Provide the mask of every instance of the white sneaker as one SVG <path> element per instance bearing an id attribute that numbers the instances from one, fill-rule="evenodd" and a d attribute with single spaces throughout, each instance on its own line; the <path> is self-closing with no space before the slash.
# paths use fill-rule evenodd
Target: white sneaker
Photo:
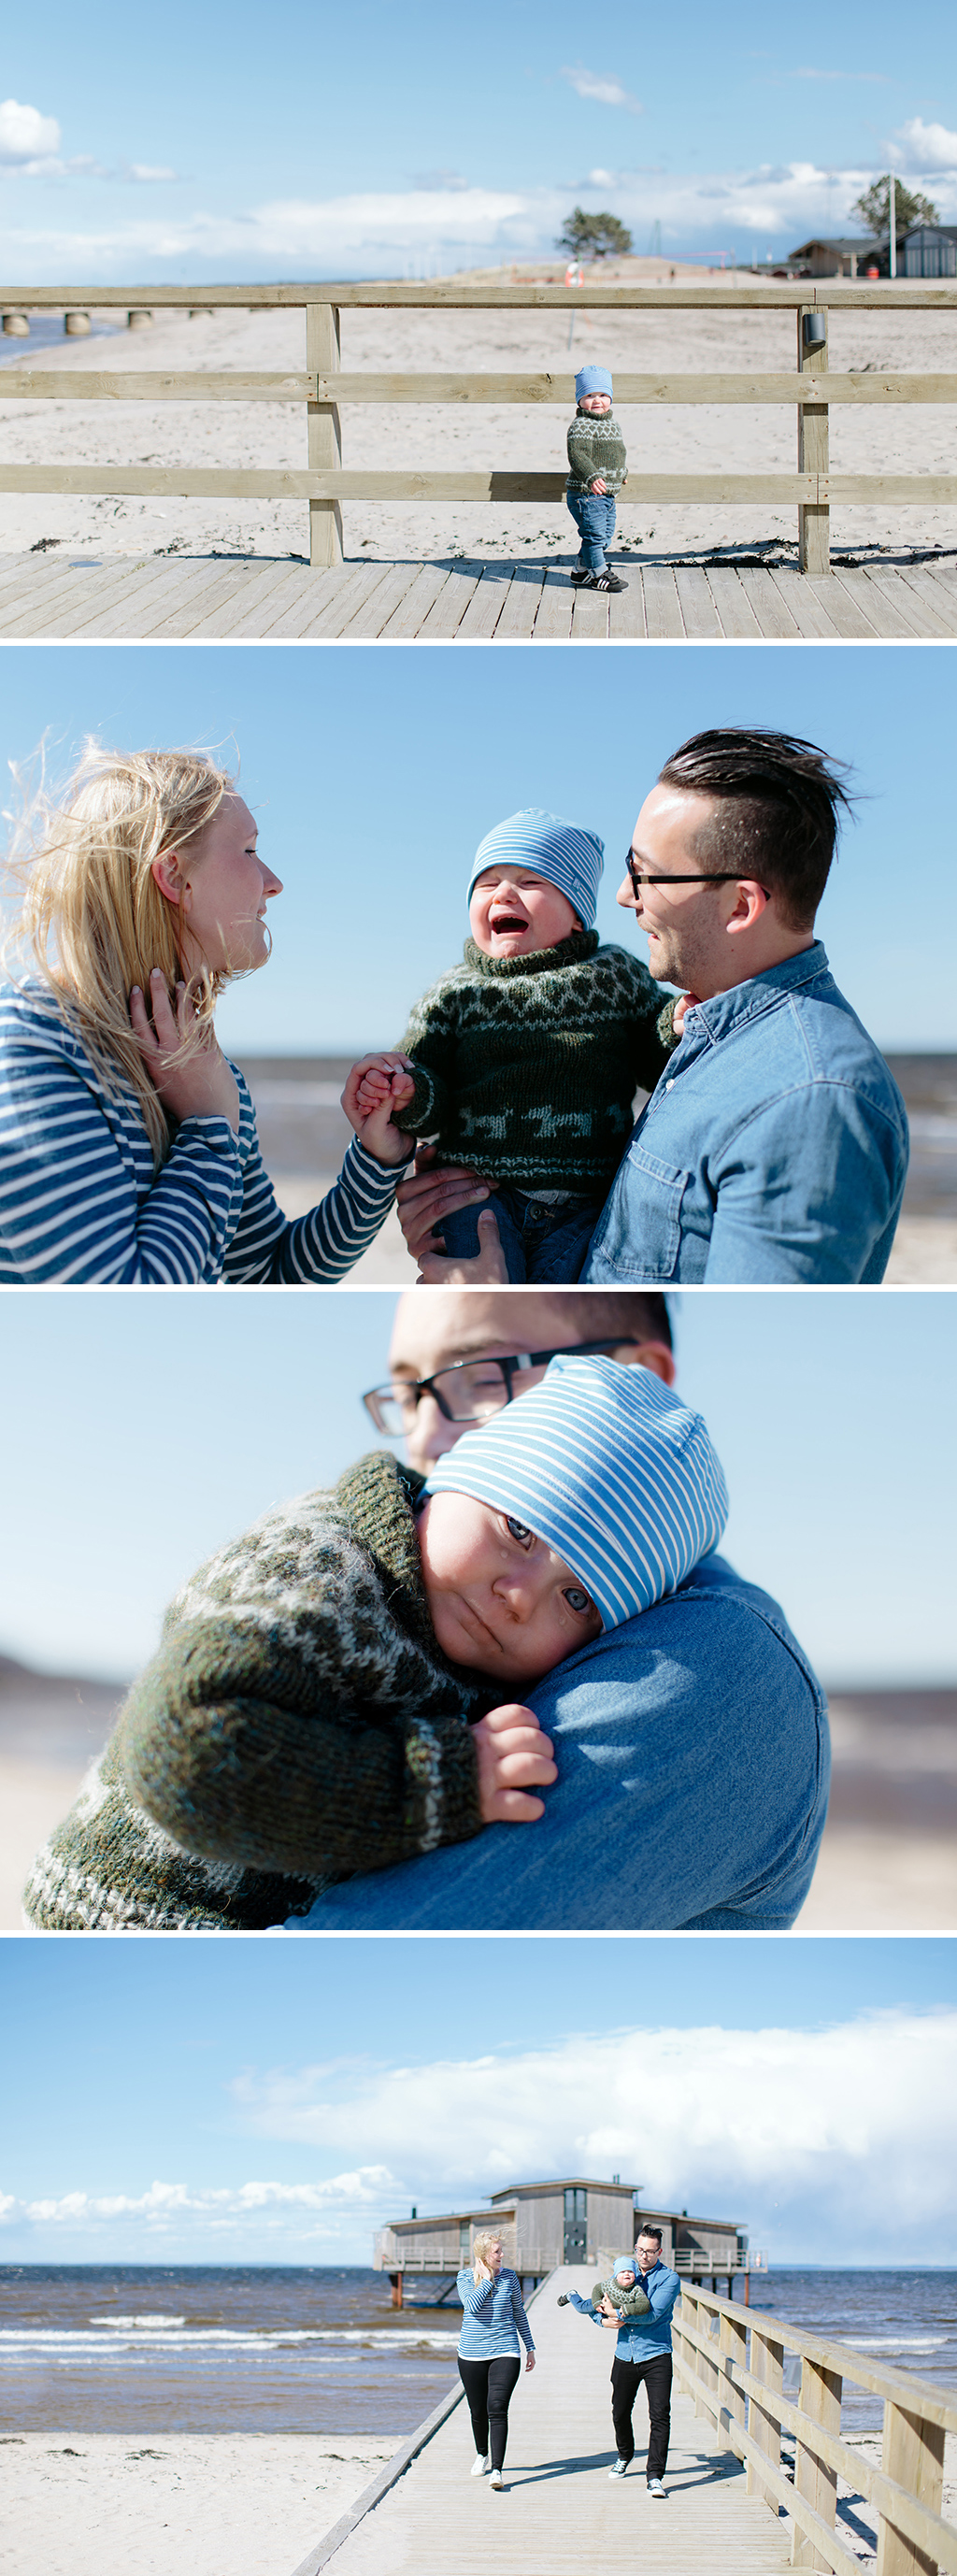
<path id="1" fill-rule="evenodd" d="M 626 2473 L 628 2463 L 621 2459 L 619 2459 L 616 2465 L 608 2474 L 610 2478 L 615 2479 L 623 2477 Z"/>
<path id="2" fill-rule="evenodd" d="M 492 2489 L 501 2490 L 504 2484 L 503 2475 L 501 2469 L 493 2469 L 490 2478 L 490 2485 Z"/>
<path id="3" fill-rule="evenodd" d="M 657 2477 L 647 2480 L 647 2491 L 649 2496 L 661 2500 L 667 2500 L 666 2491 L 661 2480 Z"/>
<path id="4" fill-rule="evenodd" d="M 485 2475 L 488 2468 L 488 2456 L 477 2455 L 470 2474 L 473 2478 Z"/>

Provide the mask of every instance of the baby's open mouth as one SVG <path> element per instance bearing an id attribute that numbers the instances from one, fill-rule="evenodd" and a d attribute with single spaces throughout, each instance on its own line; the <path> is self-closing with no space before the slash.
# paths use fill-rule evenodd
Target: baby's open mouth
<path id="1" fill-rule="evenodd" d="M 491 916 L 491 927 L 494 932 L 501 934 L 513 933 L 520 934 L 529 926 L 527 918 L 521 918 L 509 914 Z"/>

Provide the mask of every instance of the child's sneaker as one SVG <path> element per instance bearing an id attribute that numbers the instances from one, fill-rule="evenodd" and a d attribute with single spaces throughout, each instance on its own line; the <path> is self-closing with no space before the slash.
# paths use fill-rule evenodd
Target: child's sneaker
<path id="1" fill-rule="evenodd" d="M 587 573 L 581 585 L 583 587 L 605 593 L 617 593 L 622 591 L 628 586 L 612 571 L 606 568 L 599 573 Z"/>
<path id="2" fill-rule="evenodd" d="M 579 586 L 587 582 L 590 577 L 588 566 L 576 565 L 572 568 L 570 577 L 573 584 Z"/>

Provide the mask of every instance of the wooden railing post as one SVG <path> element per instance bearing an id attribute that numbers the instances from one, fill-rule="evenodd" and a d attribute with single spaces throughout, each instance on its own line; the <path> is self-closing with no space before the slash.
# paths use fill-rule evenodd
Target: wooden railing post
<path id="1" fill-rule="evenodd" d="M 941 2513 L 945 2431 L 941 2428 L 885 2400 L 882 2469 L 930 2511 Z M 937 2576 L 937 2563 L 881 2515 L 879 2522 L 877 2576 Z"/>
<path id="2" fill-rule="evenodd" d="M 784 2346 L 752 2326 L 750 2367 L 753 2375 L 768 2388 L 769 2400 L 782 2394 Z M 774 2472 L 779 2472 L 781 2463 L 780 2420 L 772 2405 L 765 2412 L 760 2401 L 752 2395 L 749 2407 L 748 2430 Z M 764 2488 L 754 2465 L 749 2459 L 746 2476 L 746 2493 L 760 2497 L 770 2505 L 773 2512 L 777 2513 L 777 2506 Z"/>
<path id="3" fill-rule="evenodd" d="M 719 2348 L 722 2354 L 732 2356 L 742 2364 L 746 2364 L 747 2324 L 743 2316 L 734 2316 L 722 2309 L 719 2325 Z M 721 2385 L 723 2407 L 733 2424 L 738 2424 L 745 2430 L 747 2403 L 744 2393 L 722 2374 Z"/>
<path id="4" fill-rule="evenodd" d="M 801 2413 L 828 2433 L 840 2434 L 842 2376 L 803 2356 L 799 2404 Z M 835 2524 L 837 2484 L 837 2472 L 818 2458 L 799 2432 L 796 2439 L 795 2489 L 832 2530 Z M 817 2549 L 814 2543 L 795 2526 L 791 2556 L 792 2565 L 820 2569 L 827 2568 L 829 2563 Z"/>
<path id="5" fill-rule="evenodd" d="M 306 365 L 308 373 L 327 378 L 338 371 L 340 362 L 339 310 L 331 304 L 309 301 L 306 306 Z M 341 507 L 337 501 L 310 500 L 310 564 L 315 568 L 340 565 L 343 560 Z M 330 403 L 308 402 L 308 462 L 311 469 L 337 468 L 341 463 L 341 434 L 338 407 Z"/>
<path id="6" fill-rule="evenodd" d="M 829 416 L 827 403 L 798 405 L 798 471 L 827 475 L 829 470 Z M 813 577 L 825 576 L 830 570 L 829 531 L 829 506 L 825 503 L 816 505 L 799 505 L 799 556 L 801 572 Z M 797 314 L 797 356 L 799 373 L 812 375 L 826 373 L 828 361 L 827 312 L 801 306 Z M 809 338 L 807 324 L 820 336 Z"/>

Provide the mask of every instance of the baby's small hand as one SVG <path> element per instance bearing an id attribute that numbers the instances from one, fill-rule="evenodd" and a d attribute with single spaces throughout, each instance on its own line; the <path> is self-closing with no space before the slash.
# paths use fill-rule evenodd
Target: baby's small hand
<path id="1" fill-rule="evenodd" d="M 602 496 L 607 495 L 607 483 L 603 477 L 599 476 L 593 480 L 590 488 L 593 493 Z"/>
<path id="2" fill-rule="evenodd" d="M 542 1799 L 522 1793 L 534 1785 L 548 1786 L 558 1777 L 551 1740 L 542 1732 L 533 1711 L 525 1705 L 508 1703 L 492 1710 L 471 1730 L 478 1761 L 480 1810 L 483 1823 L 535 1821 L 545 1812 Z"/>
<path id="3" fill-rule="evenodd" d="M 409 1059 L 397 1051 L 365 1056 L 357 1061 L 350 1070 L 341 1098 L 341 1106 L 357 1133 L 373 1113 L 387 1102 L 390 1116 L 393 1108 L 401 1107 L 413 1096 L 414 1084 Z M 404 1155 L 408 1148 L 403 1143 L 401 1151 Z M 385 1159 L 401 1159 L 397 1156 Z"/>

